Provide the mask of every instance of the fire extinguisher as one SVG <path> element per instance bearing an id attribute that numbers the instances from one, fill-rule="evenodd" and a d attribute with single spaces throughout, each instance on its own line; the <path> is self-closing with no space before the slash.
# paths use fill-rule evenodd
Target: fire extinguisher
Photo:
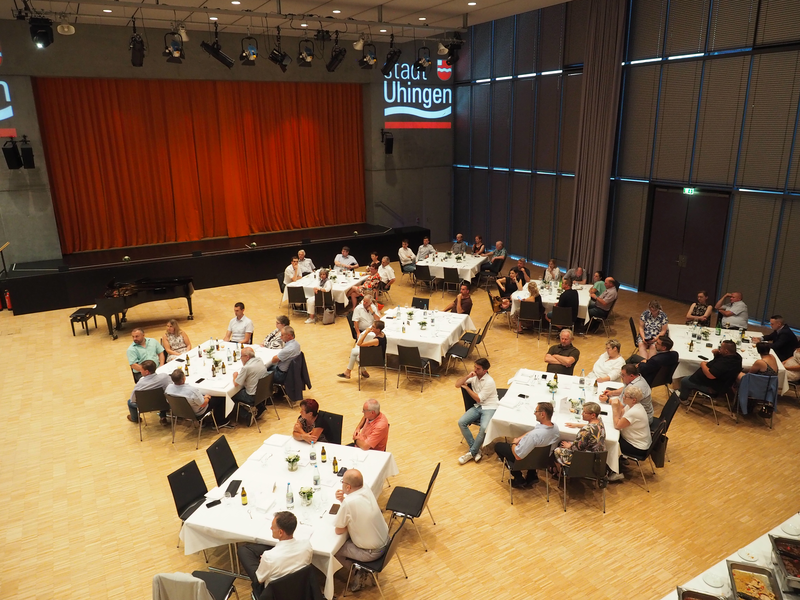
<path id="1" fill-rule="evenodd" d="M 10 310 L 12 310 L 12 306 L 10 294 L 8 290 L 5 290 L 4 296 L 6 307 Z"/>

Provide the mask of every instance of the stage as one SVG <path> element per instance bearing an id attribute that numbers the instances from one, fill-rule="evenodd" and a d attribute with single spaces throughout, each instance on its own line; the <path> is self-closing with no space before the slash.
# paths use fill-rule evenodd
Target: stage
<path id="1" fill-rule="evenodd" d="M 14 314 L 19 315 L 74 307 L 91 306 L 103 295 L 110 281 L 133 282 L 142 278 L 191 277 L 195 290 L 270 279 L 281 276 L 298 249 L 304 248 L 317 267 L 331 266 L 336 255 L 345 244 L 363 267 L 367 264 L 373 249 L 395 261 L 403 238 L 409 238 L 411 248 L 417 248 L 430 230 L 415 226 L 393 229 L 365 223 L 260 234 L 236 238 L 218 238 L 189 242 L 112 249 L 66 255 L 60 260 L 12 264 L 0 282 L 1 289 L 10 291 Z"/>

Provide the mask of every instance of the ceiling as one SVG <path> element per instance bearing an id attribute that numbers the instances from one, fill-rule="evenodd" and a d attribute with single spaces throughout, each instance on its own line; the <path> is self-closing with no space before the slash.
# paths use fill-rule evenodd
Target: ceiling
<path id="1" fill-rule="evenodd" d="M 189 32 L 207 33 L 214 26 L 211 17 L 216 17 L 220 32 L 245 33 L 249 27 L 252 34 L 261 34 L 268 25 L 270 34 L 274 34 L 276 26 L 280 26 L 283 34 L 301 36 L 310 30 L 339 30 L 343 38 L 354 39 L 362 34 L 372 35 L 376 40 L 385 39 L 393 32 L 397 41 L 442 37 L 446 32 L 559 3 L 564 0 L 474 0 L 475 6 L 467 5 L 471 0 L 443 0 L 439 2 L 424 0 L 389 0 L 379 3 L 374 0 L 240 0 L 236 5 L 230 0 L 167 0 L 156 4 L 156 0 L 147 0 L 142 2 L 107 0 L 89 0 L 85 2 L 71 2 L 28 0 L 27 5 L 32 11 L 44 13 L 58 24 L 61 14 L 78 29 L 82 23 L 129 26 L 131 16 L 136 15 L 137 26 L 170 30 L 175 22 L 184 23 Z M 0 0 L 0 18 L 13 19 L 16 10 L 26 8 L 22 0 Z"/>

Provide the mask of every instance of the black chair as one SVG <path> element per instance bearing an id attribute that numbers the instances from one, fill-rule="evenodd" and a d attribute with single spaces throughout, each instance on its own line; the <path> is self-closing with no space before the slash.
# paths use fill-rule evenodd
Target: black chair
<path id="1" fill-rule="evenodd" d="M 749 401 L 753 400 L 757 406 L 761 407 L 758 414 L 769 421 L 769 428 L 772 429 L 774 412 L 777 407 L 778 379 L 777 375 L 768 375 L 752 373 L 746 373 L 740 382 L 738 398 L 734 398 L 736 419 L 738 423 L 738 413 L 747 414 Z"/>
<path id="2" fill-rule="evenodd" d="M 341 445 L 342 441 L 343 415 L 320 410 L 319 415 L 328 422 L 330 427 L 327 442 L 334 444 Z"/>
<path id="3" fill-rule="evenodd" d="M 304 288 L 301 286 L 288 286 L 288 298 L 290 309 L 294 312 L 307 313 L 307 301 Z M 298 307 L 302 307 L 302 309 L 298 309 Z"/>
<path id="4" fill-rule="evenodd" d="M 571 465 L 562 465 L 562 474 L 564 477 L 564 496 L 563 500 L 564 512 L 567 510 L 568 492 L 567 490 L 569 478 L 593 479 L 602 490 L 603 496 L 603 513 L 606 512 L 605 492 L 607 487 L 608 481 L 606 476 L 608 451 L 598 452 L 573 451 L 571 457 Z"/>
<path id="5" fill-rule="evenodd" d="M 587 333 L 589 332 L 591 328 L 594 321 L 600 321 L 603 326 L 606 337 L 609 338 L 611 337 L 611 328 L 609 324 L 614 318 L 614 313 L 613 313 L 616 302 L 615 299 L 609 307 L 609 309 L 605 317 L 595 316 L 591 317 L 586 329 Z M 634 349 L 636 346 L 634 344 Z"/>
<path id="6" fill-rule="evenodd" d="M 399 345 L 397 347 L 399 358 L 397 388 L 399 389 L 400 374 L 404 368 L 408 380 L 408 369 L 419 372 L 422 377 L 421 388 L 421 393 L 424 389 L 425 374 L 427 371 L 428 377 L 432 382 L 431 360 L 427 359 L 422 359 L 419 352 L 419 349 L 415 346 L 410 347 Z"/>
<path id="7" fill-rule="evenodd" d="M 396 554 L 406 580 L 408 578 L 397 550 L 398 536 L 406 520 L 405 516 L 399 527 L 390 538 L 381 557 L 373 561 L 366 562 L 354 560 L 349 572 L 347 581 L 342 596 L 345 597 L 349 588 L 352 575 L 354 570 L 363 570 L 372 575 L 375 583 L 379 590 L 382 599 L 386 600 L 376 574 L 381 572 L 394 555 Z"/>
<path id="8" fill-rule="evenodd" d="M 465 360 L 472 352 L 476 345 L 478 339 L 478 335 L 473 335 L 469 345 L 464 345 L 460 340 L 451 346 L 445 355 L 447 359 L 447 366 L 445 372 L 445 376 L 449 371 L 450 365 L 453 358 L 460 360 L 467 374 L 469 371 L 466 366 Z"/>
<path id="9" fill-rule="evenodd" d="M 332 293 L 331 291 L 324 291 L 320 290 L 315 292 L 315 313 L 321 310 L 323 311 L 328 308 L 332 308 L 335 309 L 335 304 L 333 300 Z"/>
<path id="10" fill-rule="evenodd" d="M 622 456 L 627 459 L 632 460 L 637 464 L 644 482 L 646 490 L 649 494 L 649 489 L 641 464 L 643 462 L 650 458 L 653 452 L 659 448 L 666 429 L 666 423 L 662 422 L 657 425 L 655 430 L 652 434 L 652 441 L 650 447 L 645 451 L 640 451 L 636 453 L 629 452 L 628 454 L 623 453 Z M 651 458 L 651 467 L 654 475 L 655 473 L 655 466 Z"/>
<path id="11" fill-rule="evenodd" d="M 138 420 L 140 437 L 140 442 L 143 441 L 142 436 L 142 423 L 144 413 L 151 412 L 169 412 L 170 408 L 162 388 L 147 390 L 137 390 L 135 396 L 139 418 Z"/>
<path id="12" fill-rule="evenodd" d="M 674 373 L 677 369 L 678 363 L 674 365 L 665 365 L 660 368 L 653 378 L 652 382 L 648 382 L 651 389 L 655 389 L 663 385 L 666 389 L 668 395 L 672 392 L 670 385 L 672 382 Z"/>
<path id="13" fill-rule="evenodd" d="M 238 464 L 225 436 L 223 435 L 213 443 L 206 451 L 214 473 L 217 485 L 220 486 L 238 469 Z"/>
<path id="14" fill-rule="evenodd" d="M 352 338 L 357 341 L 359 337 L 355 329 L 352 318 L 352 311 L 348 311 L 346 314 L 346 318 L 350 329 Z"/>
<path id="15" fill-rule="evenodd" d="M 482 270 L 479 272 L 478 283 L 479 287 L 486 286 L 483 288 L 488 290 L 492 283 L 496 283 L 496 280 L 505 262 L 505 258 L 504 260 L 491 261 L 489 270 Z"/>
<path id="16" fill-rule="evenodd" d="M 383 386 L 386 391 L 387 376 L 386 361 L 385 354 L 381 346 L 361 346 L 360 351 L 358 372 L 359 390 L 360 391 L 362 382 L 361 369 L 367 367 L 380 367 L 383 369 L 384 379 Z"/>
<path id="17" fill-rule="evenodd" d="M 194 571 L 191 575 L 206 582 L 206 587 L 213 600 L 226 600 L 230 597 L 232 593 L 236 593 L 237 598 L 240 598 L 234 584 L 236 577 L 222 573 L 202 571 Z"/>
<path id="18" fill-rule="evenodd" d="M 272 405 L 279 420 L 280 418 L 273 398 L 274 392 L 273 393 L 274 372 L 269 372 L 258 381 L 255 397 L 253 405 L 240 401 L 236 402 L 236 420 L 238 424 L 239 411 L 242 406 L 247 410 L 251 417 L 249 427 L 255 422 L 258 432 L 261 433 L 257 417 L 258 411 L 258 406 L 263 403 L 266 411 L 267 405 Z"/>
<path id="19" fill-rule="evenodd" d="M 540 306 L 537 302 L 520 302 L 520 310 L 517 319 L 518 319 L 518 323 L 516 335 L 519 336 L 522 321 L 531 321 L 532 325 L 537 322 L 539 323 L 539 328 L 537 336 L 537 340 L 540 339 L 543 316 L 541 313 Z M 555 320 L 555 311 L 553 316 Z"/>
<path id="20" fill-rule="evenodd" d="M 170 415 L 172 422 L 172 443 L 174 444 L 177 419 L 182 418 L 199 425 L 196 449 L 199 449 L 199 441 L 202 431 L 204 421 L 211 415 L 215 430 L 219 433 L 219 429 L 212 410 L 208 410 L 205 414 L 200 417 L 197 416 L 185 397 L 166 394 L 165 395 L 170 407 Z"/>
<path id="21" fill-rule="evenodd" d="M 668 399 L 667 403 L 663 407 L 660 415 L 654 419 L 651 425 L 651 436 L 659 424 L 660 423 L 665 423 L 664 433 L 665 437 L 672 421 L 680 405 L 680 397 L 677 392 L 673 392 Z M 665 450 L 665 458 L 669 461 L 668 455 Z"/>
<path id="22" fill-rule="evenodd" d="M 303 390 L 312 388 L 304 353 L 301 351 L 299 355 L 290 361 L 287 369 L 286 378 L 283 383 L 273 383 L 273 389 L 280 389 L 290 407 L 294 409 L 294 402 L 303 400 Z"/>
<path id="23" fill-rule="evenodd" d="M 414 293 L 416 293 L 417 285 L 423 284 L 427 285 L 430 293 L 435 289 L 436 283 L 436 278 L 431 274 L 429 266 L 425 265 L 418 265 L 416 266 L 414 288 Z"/>
<path id="24" fill-rule="evenodd" d="M 167 476 L 172 493 L 177 513 L 183 523 L 206 501 L 205 495 L 208 491 L 203 478 L 195 461 L 192 461 Z M 180 539 L 178 545 L 180 548 Z"/>
<path id="25" fill-rule="evenodd" d="M 485 338 L 489 330 L 497 313 L 492 313 L 483 329 L 476 332 L 465 332 L 458 341 L 463 344 L 468 345 L 472 343 L 473 338 L 477 338 L 475 341 L 475 347 L 480 355 L 479 345 L 483 343 L 484 349 L 488 357 L 488 350 L 485 345 Z"/>
<path id="26" fill-rule="evenodd" d="M 278 283 L 280 290 L 280 297 L 279 308 L 282 304 L 283 297 L 286 286 L 284 282 L 284 275 L 286 275 L 282 272 L 277 275 L 276 279 Z"/>
<path id="27" fill-rule="evenodd" d="M 443 267 L 444 276 L 442 283 L 442 298 L 447 288 L 452 286 L 455 292 L 459 294 L 461 282 L 459 275 L 458 269 L 453 267 Z"/>
<path id="28" fill-rule="evenodd" d="M 416 309 L 429 310 L 429 299 L 422 298 L 418 297 L 413 297 L 412 300 L 411 307 Z"/>
<path id="29" fill-rule="evenodd" d="M 510 470 L 508 484 L 511 504 L 513 505 L 513 493 L 512 478 L 510 472 L 512 469 L 516 471 L 539 470 L 544 470 L 545 474 L 546 488 L 546 498 L 549 503 L 549 474 L 548 467 L 550 467 L 553 461 L 551 454 L 551 447 L 548 445 L 533 448 L 529 454 L 522 459 L 514 461 L 510 464 L 504 458 L 503 463 L 503 470 L 501 474 L 501 483 L 503 480 L 506 469 Z"/>
<path id="30" fill-rule="evenodd" d="M 572 311 L 572 308 L 568 307 L 561 307 L 554 305 L 552 309 L 552 317 L 549 325 L 548 334 L 548 344 L 550 343 L 552 330 L 556 326 L 559 330 L 565 328 L 574 330 L 574 323 Z"/>
<path id="31" fill-rule="evenodd" d="M 419 518 L 424 510 L 427 509 L 430 517 L 435 526 L 436 522 L 429 508 L 428 504 L 436 479 L 438 475 L 441 463 L 438 463 L 432 475 L 426 492 L 423 492 L 409 488 L 403 487 L 395 487 L 391 494 L 386 506 L 386 510 L 392 511 L 389 527 L 391 528 L 392 521 L 397 517 L 404 517 L 410 519 L 416 530 L 426 552 L 427 552 L 427 547 L 416 525 L 414 519 Z"/>
<path id="32" fill-rule="evenodd" d="M 375 301 L 379 300 L 385 297 L 389 303 L 393 304 L 393 302 L 390 294 L 391 286 L 387 283 L 380 281 L 375 291 Z"/>
<path id="33" fill-rule="evenodd" d="M 629 317 L 629 323 L 631 331 L 632 336 L 632 340 L 634 351 L 638 346 L 638 331 L 635 324 L 633 317 Z"/>
<path id="34" fill-rule="evenodd" d="M 716 424 L 719 425 L 719 421 L 716 412 L 714 400 L 722 396 L 725 398 L 731 418 L 735 418 L 730 401 L 729 393 L 737 375 L 735 375 L 727 380 L 722 382 L 720 389 L 724 391 L 717 392 L 711 388 L 698 389 L 694 389 L 687 409 L 687 413 L 691 410 L 697 397 L 700 396 L 709 400 L 715 420 Z"/>
<path id="35" fill-rule="evenodd" d="M 259 597 L 258 600 L 324 600 L 316 578 L 315 569 L 312 565 L 308 565 L 296 571 L 274 580 L 269 583 Z"/>

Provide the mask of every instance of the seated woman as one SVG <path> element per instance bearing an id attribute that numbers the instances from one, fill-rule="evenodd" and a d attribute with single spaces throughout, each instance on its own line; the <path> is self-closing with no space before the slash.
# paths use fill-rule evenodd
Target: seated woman
<path id="1" fill-rule="evenodd" d="M 760 358 L 755 361 L 747 373 L 775 376 L 778 376 L 778 361 L 770 352 L 770 345 L 765 342 L 758 342 L 755 346 Z M 741 380 L 745 373 L 743 372 L 737 376 L 737 383 Z"/>
<path id="2" fill-rule="evenodd" d="M 512 269 L 507 276 L 498 277 L 496 280 L 497 287 L 501 298 L 509 298 L 514 292 L 523 290 L 523 284 L 522 280 L 517 278 L 517 272 Z"/>
<path id="3" fill-rule="evenodd" d="M 539 307 L 540 315 L 544 316 L 545 312 L 541 296 L 537 283 L 534 281 L 530 281 L 526 287 L 530 295 L 526 298 L 522 299 L 521 302 L 532 302 L 537 303 Z M 512 313 L 510 316 L 512 325 L 515 329 L 519 326 L 519 313 Z"/>
<path id="4" fill-rule="evenodd" d="M 371 327 L 362 332 L 351 352 L 350 359 L 347 367 L 344 372 L 337 376 L 350 380 L 352 371 L 360 355 L 360 348 L 365 347 L 380 346 L 385 357 L 387 341 L 383 331 L 385 325 L 383 321 L 375 320 Z M 369 375 L 365 368 L 361 368 L 361 376 L 369 379 Z"/>
<path id="5" fill-rule="evenodd" d="M 595 378 L 598 383 L 613 381 L 621 381 L 621 369 L 625 363 L 625 359 L 620 355 L 621 345 L 619 341 L 615 339 L 609 339 L 605 344 L 606 351 L 598 358 L 589 374 L 589 378 Z"/>
<path id="6" fill-rule="evenodd" d="M 330 435 L 330 424 L 324 416 L 319 414 L 319 403 L 314 399 L 305 399 L 300 402 L 300 414 L 294 425 L 292 436 L 295 440 L 309 442 L 327 442 Z"/>
<path id="7" fill-rule="evenodd" d="M 284 347 L 284 343 L 281 337 L 285 327 L 290 325 L 290 320 L 286 315 L 281 315 L 276 318 L 276 329 L 271 332 L 264 340 L 261 346 L 272 349 L 281 349 Z"/>
<path id="8" fill-rule="evenodd" d="M 563 274 L 557 266 L 555 258 L 551 258 L 548 263 L 548 267 L 544 271 L 543 276 L 543 280 L 545 283 L 554 282 L 556 283 L 562 279 Z"/>
<path id="9" fill-rule="evenodd" d="M 651 446 L 652 440 L 648 416 L 644 406 L 640 403 L 643 396 L 639 388 L 630 385 L 625 387 L 622 398 L 613 395 L 610 400 L 612 406 L 614 427 L 620 432 L 619 444 L 621 453 L 628 456 L 639 457 L 643 456 Z M 608 481 L 623 481 L 625 476 L 621 473 L 613 473 L 608 477 Z"/>
<path id="10" fill-rule="evenodd" d="M 485 245 L 482 240 L 482 236 L 476 234 L 475 238 L 475 242 L 472 251 L 473 255 L 480 255 L 485 253 Z"/>
<path id="11" fill-rule="evenodd" d="M 702 290 L 697 293 L 697 301 L 691 305 L 687 313 L 685 323 L 688 325 L 698 324 L 705 327 L 709 326 L 710 322 L 710 317 L 713 311 L 713 307 L 709 302 L 709 297 L 706 291 Z"/>
<path id="12" fill-rule="evenodd" d="M 668 327 L 669 321 L 667 316 L 661 308 L 660 303 L 656 300 L 651 300 L 648 305 L 648 309 L 643 312 L 640 318 L 639 331 L 637 338 L 637 342 L 639 351 L 639 355 L 646 359 L 652 358 L 657 352 L 655 343 L 659 336 L 668 335 Z"/>
<path id="13" fill-rule="evenodd" d="M 167 353 L 167 362 L 171 361 L 192 348 L 188 335 L 182 331 L 176 319 L 172 319 L 167 323 L 166 332 L 162 340 L 162 345 Z"/>
<path id="14" fill-rule="evenodd" d="M 605 280 L 605 275 L 603 271 L 595 271 L 592 279 L 593 283 L 593 287 L 597 292 L 598 296 L 602 294 L 606 291 Z"/>
<path id="15" fill-rule="evenodd" d="M 800 347 L 794 351 L 793 355 L 784 361 L 783 364 L 786 370 L 786 377 L 791 382 L 800 382 Z"/>
<path id="16" fill-rule="evenodd" d="M 563 441 L 554 451 L 556 462 L 556 475 L 560 474 L 561 465 L 570 466 L 573 451 L 600 452 L 605 451 L 605 439 L 606 435 L 604 425 L 600 418 L 601 410 L 600 405 L 594 402 L 589 402 L 583 405 L 582 419 L 588 423 L 584 425 L 576 422 L 568 422 L 564 425 L 569 428 L 581 428 L 573 442 Z"/>

